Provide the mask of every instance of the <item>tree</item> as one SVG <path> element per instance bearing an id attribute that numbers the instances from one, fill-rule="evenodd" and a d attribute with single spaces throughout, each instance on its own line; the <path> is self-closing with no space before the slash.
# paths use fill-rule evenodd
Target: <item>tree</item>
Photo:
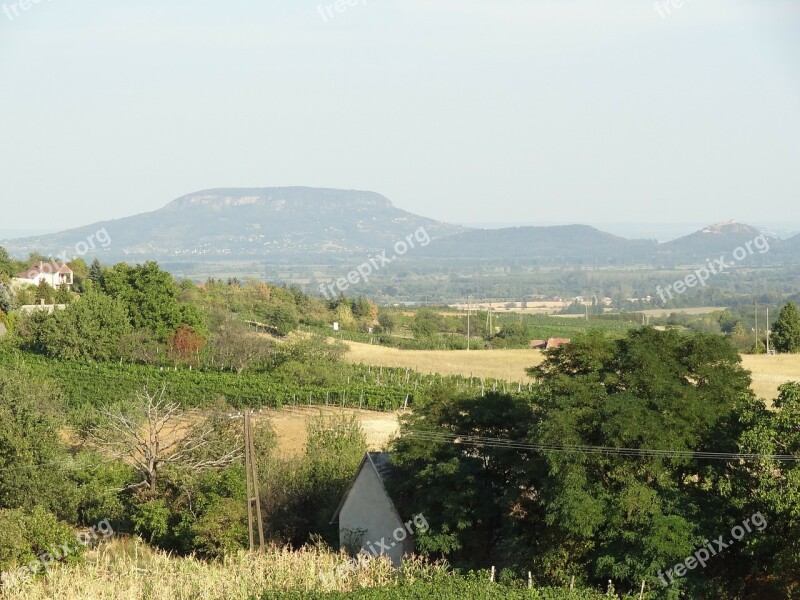
<path id="1" fill-rule="evenodd" d="M 412 326 L 412 330 L 417 339 L 423 339 L 432 337 L 443 329 L 444 325 L 444 321 L 441 315 L 437 312 L 431 309 L 423 308 L 416 312 Z"/>
<path id="2" fill-rule="evenodd" d="M 4 247 L 0 247 L 0 278 L 1 280 L 3 275 L 9 278 L 15 274 L 15 269 L 16 265 L 14 260 L 10 258 L 7 251 Z"/>
<path id="3" fill-rule="evenodd" d="M 131 266 L 121 262 L 103 273 L 102 286 L 106 293 L 124 303 L 130 316 L 130 321 L 135 329 L 144 329 L 150 331 L 161 341 L 165 341 L 182 325 L 186 325 L 199 332 L 204 331 L 204 318 L 198 307 L 179 302 L 179 288 L 170 274 L 160 269 L 156 262 L 148 262 L 141 265 Z"/>
<path id="4" fill-rule="evenodd" d="M 35 299 L 37 303 L 41 301 L 45 304 L 49 305 L 53 304 L 54 297 L 55 295 L 55 291 L 51 285 L 46 282 L 47 281 L 42 280 L 39 284 L 36 292 Z"/>
<path id="5" fill-rule="evenodd" d="M 797 306 L 794 302 L 788 302 L 781 310 L 777 319 L 773 324 L 771 338 L 775 348 L 778 352 L 793 353 L 800 352 L 800 313 Z"/>
<path id="6" fill-rule="evenodd" d="M 748 372 L 741 367 L 741 358 L 724 337 L 706 334 L 687 336 L 645 328 L 633 331 L 620 341 L 609 341 L 596 331 L 548 353 L 544 363 L 530 371 L 540 379 L 542 392 L 541 419 L 530 435 L 531 443 L 575 447 L 634 448 L 688 452 L 733 452 L 745 426 L 740 422 L 741 405 L 753 401 Z M 551 546 L 541 558 L 564 575 L 577 563 L 583 566 L 578 576 L 595 582 L 611 579 L 633 590 L 644 578 L 658 586 L 657 571 L 682 560 L 701 544 L 702 536 L 730 528 L 730 523 L 741 519 L 734 498 L 720 491 L 728 489 L 742 467 L 738 461 L 699 461 L 683 456 L 642 456 L 634 458 L 617 454 L 582 454 L 546 451 L 547 469 L 538 489 L 545 509 Z M 688 587 L 702 584 L 693 573 L 677 584 Z M 690 597 L 706 596 L 695 590 Z"/>
<path id="7" fill-rule="evenodd" d="M 249 331 L 246 326 L 238 321 L 233 315 L 227 314 L 222 323 L 218 325 L 215 332 L 211 337 L 209 345 L 211 365 L 220 369 L 229 369 L 239 374 L 247 369 L 260 363 L 264 363 L 274 354 L 274 347 L 268 340 Z"/>
<path id="8" fill-rule="evenodd" d="M 181 409 L 179 405 L 168 400 L 165 386 L 152 393 L 146 389 L 136 394 L 136 402 L 132 410 L 105 407 L 100 410 L 104 421 L 92 428 L 90 435 L 92 444 L 107 456 L 130 463 L 140 478 L 139 482 L 128 487 L 147 489 L 151 495 L 157 492 L 160 471 L 169 466 L 179 467 L 194 473 L 228 466 L 241 457 L 242 444 L 238 437 L 225 436 L 225 431 L 228 419 L 213 421 L 202 417 L 197 411 Z"/>
<path id="9" fill-rule="evenodd" d="M 99 285 L 102 283 L 103 273 L 103 269 L 98 259 L 94 259 L 91 264 L 88 275 L 88 279 L 92 281 L 94 284 Z"/>
<path id="10" fill-rule="evenodd" d="M 61 284 L 56 292 L 54 299 L 55 303 L 60 304 L 67 304 L 71 302 L 72 298 L 71 294 L 66 284 Z"/>
<path id="11" fill-rule="evenodd" d="M 259 316 L 264 319 L 265 323 L 271 327 L 279 336 L 285 336 L 297 328 L 299 324 L 299 320 L 296 309 L 292 306 L 279 304 L 277 305 L 268 305 L 261 308 Z"/>
<path id="12" fill-rule="evenodd" d="M 342 328 L 351 328 L 355 323 L 355 319 L 353 315 L 352 310 L 349 304 L 345 302 L 340 302 L 336 307 L 334 311 L 334 317 Z"/>
<path id="13" fill-rule="evenodd" d="M 121 337 L 131 331 L 128 314 L 122 303 L 98 291 L 90 290 L 77 302 L 71 304 L 64 310 L 57 310 L 53 314 L 42 317 L 35 314 L 28 318 L 30 325 L 25 345 L 54 357 L 71 360 L 90 360 L 105 361 L 119 358 L 119 344 Z"/>
<path id="14" fill-rule="evenodd" d="M 399 499 L 402 514 L 424 514 L 430 523 L 430 530 L 415 540 L 416 548 L 424 554 L 446 557 L 457 565 L 468 566 L 483 564 L 491 557 L 500 564 L 513 560 L 515 535 L 519 535 L 519 515 L 526 514 L 534 522 L 529 492 L 533 493 L 534 485 L 519 466 L 537 458 L 513 445 L 524 442 L 535 418 L 529 401 L 494 393 L 475 398 L 453 398 L 449 390 L 437 390 L 435 400 L 415 409 L 414 413 L 401 418 L 400 438 L 394 443 L 392 462 L 399 470 L 392 496 Z M 508 440 L 510 446 L 505 448 L 479 444 L 455 444 L 452 440 L 462 436 L 478 436 Z M 531 554 L 535 549 L 529 546 L 520 554 Z"/>
<path id="15" fill-rule="evenodd" d="M 741 492 L 742 512 L 750 515 L 762 510 L 768 523 L 768 535 L 753 537 L 745 551 L 741 566 L 752 578 L 779 584 L 778 589 L 772 589 L 761 597 L 791 597 L 798 589 L 797 573 L 800 573 L 800 552 L 797 547 L 800 536 L 800 462 L 763 458 L 747 466 L 746 477 L 735 485 Z M 743 418 L 748 427 L 741 437 L 740 452 L 768 455 L 800 455 L 800 383 L 789 382 L 779 386 L 779 397 L 774 401 L 772 410 L 767 409 L 763 402 L 753 402 L 747 406 Z"/>
<path id="16" fill-rule="evenodd" d="M 390 333 L 395 329 L 397 325 L 395 317 L 390 313 L 386 311 L 383 311 L 378 314 L 378 322 L 382 329 L 387 332 Z"/>
<path id="17" fill-rule="evenodd" d="M 169 343 L 170 350 L 173 356 L 176 360 L 190 362 L 195 365 L 199 364 L 198 356 L 200 351 L 204 346 L 205 340 L 186 325 L 182 325 L 170 338 Z"/>
<path id="18" fill-rule="evenodd" d="M 37 379 L 28 369 L 22 367 L 11 371 L 0 371 L 0 474 L 0 509 L 30 508 L 40 506 L 63 518 L 75 518 L 76 491 L 68 479 L 69 455 L 60 442 L 59 423 L 54 409 L 62 400 L 55 386 L 46 380 Z"/>

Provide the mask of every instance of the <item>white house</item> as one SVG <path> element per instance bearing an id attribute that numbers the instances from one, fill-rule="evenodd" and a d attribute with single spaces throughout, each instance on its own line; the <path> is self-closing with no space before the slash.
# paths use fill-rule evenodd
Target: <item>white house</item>
<path id="1" fill-rule="evenodd" d="M 27 270 L 15 275 L 12 282 L 18 285 L 26 285 L 28 284 L 38 286 L 43 280 L 54 288 L 58 288 L 62 285 L 70 286 L 73 285 L 73 271 L 66 263 L 60 266 L 55 261 L 51 262 L 45 262 L 39 261 Z"/>
<path id="2" fill-rule="evenodd" d="M 361 462 L 352 480 L 344 494 L 331 522 L 339 521 L 340 545 L 353 555 L 362 552 L 388 555 L 395 567 L 399 567 L 404 555 L 413 553 L 414 547 L 411 532 L 410 522 L 404 523 L 387 491 L 386 482 L 394 475 L 395 470 L 390 461 L 390 454 L 386 452 L 367 452 Z"/>

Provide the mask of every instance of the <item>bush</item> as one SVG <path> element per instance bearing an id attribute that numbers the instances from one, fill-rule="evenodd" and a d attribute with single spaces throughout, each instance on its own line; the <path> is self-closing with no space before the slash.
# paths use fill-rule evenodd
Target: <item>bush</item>
<path id="1" fill-rule="evenodd" d="M 68 525 L 61 522 L 51 513 L 40 507 L 36 507 L 29 511 L 24 509 L 0 510 L 0 571 L 10 571 L 30 563 L 46 553 L 55 554 L 54 550 L 60 550 L 65 555 L 63 559 L 68 562 L 79 561 L 83 554 L 83 547 L 77 540 L 76 536 Z"/>

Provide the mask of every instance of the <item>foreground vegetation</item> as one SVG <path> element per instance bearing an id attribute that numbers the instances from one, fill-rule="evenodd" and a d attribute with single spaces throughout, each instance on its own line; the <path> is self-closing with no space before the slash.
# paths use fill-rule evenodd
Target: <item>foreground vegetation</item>
<path id="1" fill-rule="evenodd" d="M 295 550 L 271 546 L 263 553 L 233 553 L 218 561 L 205 561 L 192 557 L 177 558 L 151 549 L 137 540 L 126 541 L 118 540 L 103 547 L 78 567 L 60 566 L 53 568 L 42 579 L 5 591 L 6 595 L 21 600 L 49 600 L 55 597 L 72 599 L 141 600 L 319 599 L 360 598 L 366 600 L 385 598 L 498 598 L 541 600 L 598 600 L 609 597 L 603 593 L 586 590 L 569 591 L 566 587 L 527 590 L 498 583 L 490 583 L 488 572 L 456 575 L 444 564 L 431 564 L 419 559 L 406 561 L 401 571 L 396 571 L 386 559 L 361 560 L 356 568 L 350 568 L 350 557 L 318 546 L 308 546 Z"/>
<path id="2" fill-rule="evenodd" d="M 564 584 L 574 580 L 586 598 L 606 591 L 610 580 L 618 592 L 636 597 L 643 583 L 651 598 L 799 597 L 798 513 L 800 383 L 784 383 L 771 411 L 755 397 L 731 336 L 674 329 L 635 328 L 621 319 L 603 331 L 579 323 L 572 342 L 531 361 L 527 385 L 473 378 L 422 375 L 407 369 L 346 364 L 343 346 L 309 333 L 292 334 L 301 325 L 313 330 L 336 318 L 353 332 L 376 325 L 393 334 L 403 325 L 365 299 L 340 298 L 327 304 L 293 289 L 234 281 L 179 284 L 153 263 L 137 266 L 87 267 L 78 294 L 63 289 L 66 310 L 5 314 L 7 332 L 0 343 L 0 572 L 16 569 L 74 538 L 74 530 L 106 521 L 121 536 L 138 536 L 146 545 L 86 549 L 79 548 L 20 593 L 75 593 L 78 580 L 104 598 L 81 574 L 84 569 L 101 583 L 128 572 L 127 590 L 144 598 L 324 594 L 387 595 L 561 598 Z M 254 459 L 263 478 L 258 489 L 266 538 L 274 546 L 267 558 L 240 554 L 248 544 L 240 407 L 322 404 L 388 410 L 407 404 L 411 409 L 390 449 L 400 477 L 389 486 L 402 514 L 424 514 L 431 528 L 415 537 L 417 551 L 429 560 L 445 560 L 462 574 L 497 566 L 500 588 L 485 576 L 454 578 L 439 566 L 414 563 L 399 575 L 380 562 L 338 583 L 319 577 L 319 569 L 345 559 L 324 549 L 338 546 L 338 531 L 331 517 L 366 449 L 365 435 L 353 418 L 311 418 L 304 452 L 288 458 L 276 452 L 275 434 L 267 423 L 254 431 Z M 768 522 L 706 566 L 662 587 L 659 574 L 756 512 Z M 439 339 L 463 319 L 424 309 L 402 316 L 416 341 Z M 518 346 L 532 333 L 524 320 L 506 321 L 483 337 L 488 346 Z M 776 338 L 789 349 L 799 331 L 795 306 L 787 303 Z M 238 577 L 237 569 L 256 571 L 250 579 Z M 50 294 L 42 287 L 21 293 Z M 381 591 L 358 591 L 362 583 Z M 529 576 L 536 591 L 524 589 Z M 174 560 L 150 549 L 173 553 Z"/>

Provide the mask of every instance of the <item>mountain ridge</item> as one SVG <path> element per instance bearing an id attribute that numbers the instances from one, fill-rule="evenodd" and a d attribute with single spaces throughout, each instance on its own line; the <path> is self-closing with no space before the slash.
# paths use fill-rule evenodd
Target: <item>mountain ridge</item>
<path id="1" fill-rule="evenodd" d="M 290 186 L 280 187 L 210 188 L 181 196 L 153 211 L 96 223 L 55 233 L 0 242 L 13 255 L 24 256 L 33 251 L 54 255 L 72 257 L 69 250 L 104 228 L 111 242 L 107 247 L 96 247 L 85 255 L 106 260 L 189 260 L 199 262 L 242 259 L 309 264 L 324 263 L 383 250 L 422 227 L 433 242 L 415 250 L 413 260 L 460 260 L 502 263 L 515 260 L 544 265 L 639 265 L 666 266 L 700 262 L 730 251 L 762 234 L 757 228 L 731 220 L 714 223 L 678 239 L 660 243 L 653 239 L 633 239 L 611 234 L 589 225 L 531 225 L 493 229 L 472 229 L 424 217 L 396 207 L 388 198 L 374 191 Z M 754 256 L 754 263 L 800 262 L 800 234 L 785 241 L 767 238 L 770 252 Z"/>

